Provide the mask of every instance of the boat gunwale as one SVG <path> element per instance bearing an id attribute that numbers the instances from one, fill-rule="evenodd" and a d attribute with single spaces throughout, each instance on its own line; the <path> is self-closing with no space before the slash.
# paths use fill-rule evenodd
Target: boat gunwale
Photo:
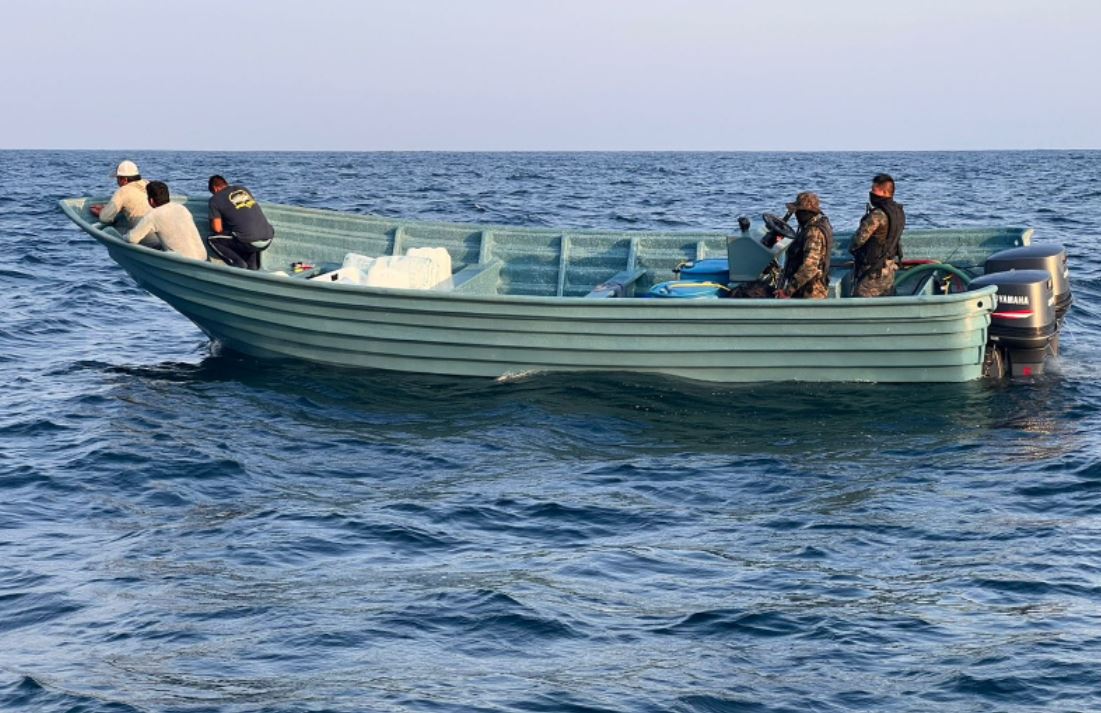
<path id="1" fill-rule="evenodd" d="M 406 219 L 392 217 L 371 213 L 358 213 L 328 208 L 318 208 L 263 201 L 260 206 L 269 206 L 283 210 L 329 217 L 338 216 L 342 219 L 353 219 L 365 221 L 380 221 L 392 223 L 396 226 L 417 225 L 476 230 L 495 230 L 557 236 L 565 233 L 571 236 L 582 235 L 597 237 L 626 236 L 643 236 L 700 238 L 726 238 L 728 234 L 717 230 L 683 231 L 673 231 L 629 230 L 623 231 L 595 228 L 545 227 L 487 223 L 471 223 Z M 997 226 L 997 230 L 1022 231 L 1024 246 L 1028 245 L 1035 228 L 1018 226 Z M 932 228 L 919 230 L 923 233 L 950 233 L 969 228 Z M 173 194 L 172 199 L 185 205 L 195 201 L 187 194 Z M 59 202 L 100 200 L 93 196 L 63 199 Z M 851 236 L 855 231 L 838 231 L 835 236 Z M 982 231 L 990 228 L 974 228 Z"/>

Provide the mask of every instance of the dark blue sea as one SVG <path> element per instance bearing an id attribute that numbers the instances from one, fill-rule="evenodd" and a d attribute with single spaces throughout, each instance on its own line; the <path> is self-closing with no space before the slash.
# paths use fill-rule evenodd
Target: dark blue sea
<path id="1" fill-rule="evenodd" d="M 0 152 L 0 384 L 0 709 L 57 713 L 209 712 L 654 713 L 893 711 L 1095 711 L 1101 708 L 1101 256 L 1101 152 L 873 153 L 128 153 L 123 152 Z M 178 192 L 204 196 L 206 177 L 215 171 L 247 185 L 263 200 L 430 220 L 641 230 L 731 230 L 738 214 L 778 210 L 800 190 L 816 190 L 838 229 L 855 228 L 873 173 L 894 173 L 912 227 L 1033 225 L 1037 240 L 1069 247 L 1075 305 L 1065 326 L 1060 361 L 1045 377 L 1008 384 L 727 386 L 631 375 L 538 376 L 507 382 L 337 370 L 216 354 L 196 327 L 142 290 L 55 207 L 58 198 L 111 191 L 111 169 L 125 157 Z"/>

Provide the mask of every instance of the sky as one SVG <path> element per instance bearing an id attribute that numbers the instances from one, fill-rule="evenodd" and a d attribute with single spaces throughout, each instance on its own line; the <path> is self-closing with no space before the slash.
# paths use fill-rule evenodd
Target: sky
<path id="1" fill-rule="evenodd" d="M 5 3 L 0 21 L 0 148 L 220 150 L 695 150 L 734 151 L 1048 149 L 1101 147 L 1101 3 L 1094 0 L 896 0 L 878 3 L 843 0 L 359 0 L 140 0 L 38 0 Z"/>

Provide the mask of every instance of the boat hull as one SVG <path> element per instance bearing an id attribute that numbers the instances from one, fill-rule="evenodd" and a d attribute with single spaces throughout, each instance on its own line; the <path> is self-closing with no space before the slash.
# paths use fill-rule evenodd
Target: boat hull
<path id="1" fill-rule="evenodd" d="M 973 380 L 980 376 L 993 289 L 952 299 L 841 300 L 830 302 L 721 301 L 688 304 L 650 299 L 610 300 L 465 297 L 298 282 L 164 257 L 152 251 L 110 245 L 112 257 L 143 287 L 166 302 L 227 348 L 258 357 L 285 357 L 341 366 L 494 378 L 540 371 L 610 371 L 651 372 L 707 381 L 736 382 L 783 380 L 912 382 Z"/>

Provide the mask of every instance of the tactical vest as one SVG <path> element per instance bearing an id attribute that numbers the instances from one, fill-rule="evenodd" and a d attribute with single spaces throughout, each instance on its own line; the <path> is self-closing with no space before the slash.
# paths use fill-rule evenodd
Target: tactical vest
<path id="1" fill-rule="evenodd" d="M 887 225 L 879 227 L 872 235 L 867 242 L 853 253 L 856 267 L 854 277 L 858 280 L 869 274 L 875 274 L 884 269 L 888 260 L 893 259 L 901 262 L 903 256 L 900 238 L 905 226 L 905 214 L 902 205 L 891 199 L 882 199 L 877 206 L 869 204 L 865 216 L 869 215 L 876 209 L 882 210 L 887 218 Z"/>
<path id="2" fill-rule="evenodd" d="M 807 231 L 812 227 L 817 227 L 824 233 L 826 240 L 825 250 L 819 264 L 820 274 L 828 284 L 830 268 L 830 260 L 833 247 L 833 229 L 827 217 L 823 214 L 819 213 L 805 225 L 801 227 L 792 244 L 786 251 L 784 271 L 784 284 L 788 283 L 803 265 L 806 252 L 806 245 Z M 799 289 L 804 291 L 810 283 Z"/>

